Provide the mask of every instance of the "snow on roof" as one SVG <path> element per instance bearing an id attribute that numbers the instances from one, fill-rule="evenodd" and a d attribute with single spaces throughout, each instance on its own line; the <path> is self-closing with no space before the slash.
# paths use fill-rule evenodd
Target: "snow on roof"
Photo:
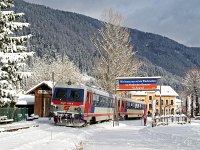
<path id="1" fill-rule="evenodd" d="M 118 77 L 115 79 L 120 80 L 133 79 L 159 79 L 163 77 L 160 76 L 156 76 L 152 77 Z"/>
<path id="2" fill-rule="evenodd" d="M 28 94 L 34 90 L 38 87 L 42 85 L 43 84 L 47 85 L 51 90 L 53 87 L 53 82 L 51 81 L 43 81 L 41 82 L 32 88 L 27 91 L 26 94 Z M 55 83 L 54 82 L 54 84 L 55 84 Z"/>
<path id="3" fill-rule="evenodd" d="M 179 96 L 177 92 L 172 88 L 170 87 L 172 86 L 161 86 L 161 96 Z M 160 91 L 157 91 L 156 94 L 156 96 L 160 96 Z M 160 89 L 160 86 L 157 86 L 157 89 Z"/>
<path id="4" fill-rule="evenodd" d="M 30 95 L 20 95 L 16 104 L 17 105 L 34 105 L 35 97 L 36 96 Z"/>
<path id="5" fill-rule="evenodd" d="M 147 91 L 132 91 L 128 93 L 132 94 L 130 95 L 147 95 Z"/>
<path id="6" fill-rule="evenodd" d="M 174 89 L 171 88 L 171 86 L 161 86 L 161 96 L 179 96 L 178 93 L 176 93 Z M 155 92 L 153 91 L 131 91 L 130 94 L 133 95 L 147 95 L 147 92 Z M 157 90 L 155 95 L 158 96 L 160 96 L 160 92 L 159 89 L 160 91 L 160 86 L 157 86 Z"/>
<path id="7" fill-rule="evenodd" d="M 177 103 L 181 103 L 183 101 L 181 100 L 176 98 L 175 101 Z"/>

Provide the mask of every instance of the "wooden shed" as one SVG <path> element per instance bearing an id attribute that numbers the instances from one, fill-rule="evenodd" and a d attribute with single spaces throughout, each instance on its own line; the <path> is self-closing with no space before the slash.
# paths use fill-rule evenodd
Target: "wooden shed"
<path id="1" fill-rule="evenodd" d="M 33 94 L 35 96 L 34 109 L 34 113 L 35 115 L 39 115 L 39 117 L 46 117 L 50 115 L 51 99 L 52 95 L 52 91 L 53 83 L 50 81 L 43 81 L 26 92 L 26 94 Z"/>

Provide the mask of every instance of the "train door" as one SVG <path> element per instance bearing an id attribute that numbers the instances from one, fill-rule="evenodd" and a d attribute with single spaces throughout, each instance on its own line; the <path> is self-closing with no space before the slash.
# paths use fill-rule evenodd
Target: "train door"
<path id="1" fill-rule="evenodd" d="M 126 106 L 126 101 L 122 100 L 120 108 L 120 113 L 124 114 Z"/>
<path id="2" fill-rule="evenodd" d="M 93 95 L 92 91 L 87 91 L 86 101 L 85 102 L 85 106 L 84 113 L 88 113 L 87 114 L 91 112 L 92 100 Z"/>

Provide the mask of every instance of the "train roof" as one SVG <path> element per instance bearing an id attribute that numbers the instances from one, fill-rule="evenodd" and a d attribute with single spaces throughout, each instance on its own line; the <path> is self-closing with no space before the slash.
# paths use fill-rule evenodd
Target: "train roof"
<path id="1" fill-rule="evenodd" d="M 84 84 L 71 82 L 72 81 L 67 81 L 69 82 L 56 82 L 55 87 L 56 88 L 61 88 L 74 87 L 78 87 L 83 88 L 84 86 Z"/>
<path id="2" fill-rule="evenodd" d="M 144 101 L 134 99 L 128 98 L 124 98 L 122 99 L 129 102 L 133 102 L 142 104 L 146 104 L 146 102 Z"/>
<path id="3" fill-rule="evenodd" d="M 98 87 L 94 86 L 85 85 L 80 83 L 74 83 L 70 82 L 72 83 L 66 82 L 58 82 L 57 84 L 56 82 L 55 88 L 78 88 L 91 90 L 96 94 L 105 96 L 109 97 L 113 97 L 113 99 L 115 95 L 104 90 Z"/>

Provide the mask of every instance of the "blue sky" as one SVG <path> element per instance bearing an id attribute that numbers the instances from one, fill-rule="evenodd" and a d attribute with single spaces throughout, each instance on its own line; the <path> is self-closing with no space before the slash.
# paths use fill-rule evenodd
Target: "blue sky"
<path id="1" fill-rule="evenodd" d="M 148 32 L 159 34 L 170 38 L 174 40 L 187 46 L 200 47 L 200 0 L 24 0 L 28 2 L 44 5 L 53 8 L 73 12 L 86 15 L 101 20 L 102 13 L 105 9 L 112 8 L 116 10 L 121 13 L 124 18 L 124 26 L 143 31 Z"/>

